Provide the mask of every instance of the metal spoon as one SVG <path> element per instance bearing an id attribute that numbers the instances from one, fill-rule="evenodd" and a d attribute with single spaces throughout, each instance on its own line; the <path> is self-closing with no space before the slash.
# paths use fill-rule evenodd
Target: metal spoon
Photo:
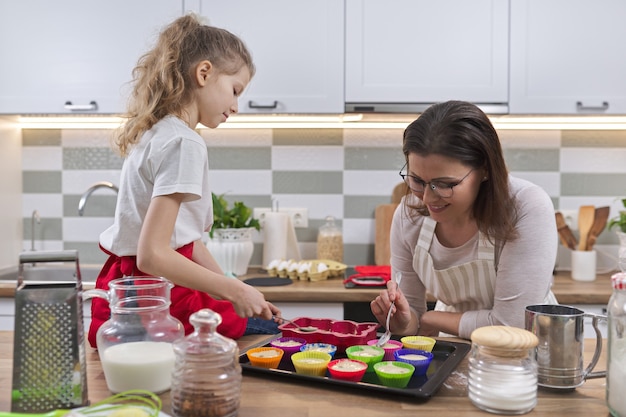
<path id="1" fill-rule="evenodd" d="M 295 326 L 299 330 L 305 332 L 312 332 L 318 330 L 318 328 L 314 326 L 301 326 L 293 321 L 284 318 L 279 316 L 273 316 L 274 319 L 281 320 L 285 322 L 289 323 Z"/>
<path id="2" fill-rule="evenodd" d="M 381 347 L 385 345 L 389 341 L 391 337 L 390 324 L 390 319 L 394 305 L 395 305 L 395 301 L 393 301 L 390 306 L 386 320 L 386 326 L 385 324 L 386 329 L 385 333 L 382 335 L 376 344 L 377 347 Z M 398 287 L 401 281 L 402 277 L 401 272 L 397 272 L 395 276 L 395 282 Z"/>

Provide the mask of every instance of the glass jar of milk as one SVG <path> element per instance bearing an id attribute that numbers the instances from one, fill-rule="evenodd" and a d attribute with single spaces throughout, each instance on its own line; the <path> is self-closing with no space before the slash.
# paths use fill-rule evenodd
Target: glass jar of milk
<path id="1" fill-rule="evenodd" d="M 109 291 L 99 290 L 88 290 L 88 295 L 108 299 L 112 317 L 100 327 L 96 337 L 97 347 L 108 388 L 113 393 L 134 389 L 141 389 L 159 393 L 167 391 L 171 385 L 171 374 L 174 366 L 175 358 L 172 343 L 185 335 L 182 323 L 170 314 L 170 291 L 174 284 L 163 277 L 125 277 L 113 280 L 109 284 Z"/>
<path id="2" fill-rule="evenodd" d="M 607 306 L 608 330 L 608 349 L 606 387 L 606 395 L 607 405 L 612 416 L 617 417 L 626 417 L 626 397 L 624 394 L 626 390 L 626 273 L 622 272 L 614 274 L 611 278 L 613 292 L 611 297 Z"/>

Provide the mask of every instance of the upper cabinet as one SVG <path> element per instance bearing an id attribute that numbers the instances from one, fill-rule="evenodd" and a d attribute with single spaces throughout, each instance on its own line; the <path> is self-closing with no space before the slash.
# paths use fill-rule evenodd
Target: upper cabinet
<path id="1" fill-rule="evenodd" d="M 453 99 L 472 101 L 489 113 L 536 114 L 626 114 L 626 58 L 623 53 L 626 36 L 626 1 L 622 0 L 270 0 L 236 0 L 226 3 L 215 0 L 21 0 L 0 2 L 0 106 L 0 114 L 111 114 L 124 112 L 133 70 L 139 57 L 152 46 L 162 27 L 189 10 L 204 16 L 210 24 L 228 29 L 242 38 L 252 53 L 258 71 L 239 101 L 239 113 L 281 114 L 364 112 L 419 113 L 432 103 Z"/>
<path id="2" fill-rule="evenodd" d="M 512 0 L 511 5 L 511 65 L 510 112 L 517 114 L 626 114 L 626 60 L 624 43 L 626 38 L 626 2 L 622 0 L 542 0 Z"/>
<path id="3" fill-rule="evenodd" d="M 48 1 L 34 0 L 14 1 L 2 1 L 0 8 L 0 54 L 3 64 L 0 68 L 0 113 L 9 114 L 49 113 L 54 114 L 81 113 L 122 113 L 125 109 L 126 95 L 132 76 L 132 71 L 138 59 L 151 45 L 162 26 L 183 13 L 182 0 L 109 0 L 105 1 L 61 0 Z"/>
<path id="4" fill-rule="evenodd" d="M 215 0 L 200 0 L 200 13 L 209 19 L 210 24 L 227 29 L 241 37 L 251 51 L 257 70 L 256 74 L 239 101 L 239 113 L 342 113 L 344 109 L 344 2 L 340 0 L 275 0 L 269 1 L 247 0 L 233 0 L 227 3 Z"/>
<path id="5" fill-rule="evenodd" d="M 505 112 L 508 99 L 508 66 L 509 0 L 396 0 L 392 1 L 366 0 L 346 0 L 346 110 L 351 111 L 420 111 L 428 104 L 453 99 L 465 100 L 490 106 L 492 113 Z"/>

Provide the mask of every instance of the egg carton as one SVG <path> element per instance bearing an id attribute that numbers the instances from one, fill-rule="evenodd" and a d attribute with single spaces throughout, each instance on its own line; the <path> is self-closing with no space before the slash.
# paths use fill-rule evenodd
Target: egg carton
<path id="1" fill-rule="evenodd" d="M 342 277 L 348 265 L 334 261 L 325 259 L 315 260 L 303 260 L 299 261 L 291 260 L 273 260 L 266 268 L 268 275 L 276 277 L 287 278 L 294 280 L 298 280 L 319 281 L 337 277 Z"/>

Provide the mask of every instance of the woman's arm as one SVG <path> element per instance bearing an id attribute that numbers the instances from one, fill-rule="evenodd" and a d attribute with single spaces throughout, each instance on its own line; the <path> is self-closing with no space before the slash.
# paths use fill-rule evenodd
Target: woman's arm
<path id="1" fill-rule="evenodd" d="M 421 220 L 414 223 L 407 217 L 405 203 L 408 196 L 404 198 L 395 211 L 391 226 L 390 237 L 392 276 L 399 272 L 403 275 L 399 290 L 396 290 L 395 284 L 389 283 L 387 290 L 383 291 L 371 304 L 372 312 L 379 322 L 384 325 L 391 301 L 395 300 L 395 309 L 390 322 L 390 327 L 395 334 L 415 335 L 419 329 L 419 318 L 426 310 L 426 289 L 413 268 L 413 254 L 421 226 Z"/>
<path id="2" fill-rule="evenodd" d="M 420 334 L 430 336 L 437 336 L 441 332 L 453 335 L 459 335 L 459 326 L 463 313 L 436 311 L 430 310 L 421 315 L 420 320 Z"/>
<path id="3" fill-rule="evenodd" d="M 236 279 L 226 277 L 208 251 L 203 251 L 197 241 L 194 245 L 193 256 L 199 263 L 192 261 L 169 247 L 179 209 L 185 195 L 179 193 L 154 197 L 151 201 L 140 234 L 137 253 L 137 265 L 139 269 L 149 274 L 166 277 L 178 285 L 208 293 L 215 297 L 231 301 L 238 315 L 242 317 L 249 317 L 256 316 L 269 319 L 275 314 L 279 314 L 279 310 L 265 300 L 263 295 L 256 289 Z"/>
<path id="4" fill-rule="evenodd" d="M 548 195 L 538 186 L 528 185 L 518 186 L 517 199 L 518 218 L 516 226 L 519 233 L 518 239 L 506 243 L 501 252 L 495 286 L 494 303 L 492 310 L 484 310 L 465 312 L 459 324 L 459 336 L 469 338 L 474 328 L 498 324 L 524 328 L 524 313 L 526 305 L 541 304 L 550 291 L 558 244 L 558 239 L 553 205 Z"/>

